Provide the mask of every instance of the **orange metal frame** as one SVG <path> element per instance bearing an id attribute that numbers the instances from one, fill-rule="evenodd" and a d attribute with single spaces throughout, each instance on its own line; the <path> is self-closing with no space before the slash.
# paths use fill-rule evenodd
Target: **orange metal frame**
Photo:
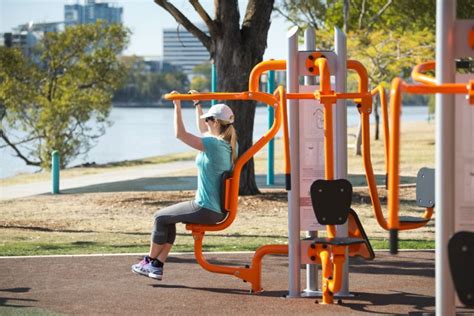
<path id="1" fill-rule="evenodd" d="M 169 100 L 210 100 L 214 99 L 229 100 L 253 100 L 263 102 L 275 109 L 275 118 L 272 127 L 254 144 L 244 153 L 239 157 L 235 164 L 231 177 L 226 180 L 225 191 L 225 207 L 229 214 L 224 221 L 215 225 L 210 225 L 190 224 L 186 225 L 186 229 L 191 230 L 193 237 L 195 241 L 194 248 L 196 259 L 201 266 L 208 271 L 216 273 L 232 275 L 252 284 L 252 292 L 257 293 L 262 291 L 261 282 L 261 262 L 264 256 L 268 254 L 288 254 L 288 245 L 265 245 L 258 248 L 254 255 L 251 266 L 241 267 L 235 267 L 212 264 L 207 261 L 203 254 L 203 249 L 202 245 L 204 236 L 206 231 L 219 231 L 224 229 L 231 225 L 236 216 L 238 207 L 238 196 L 241 170 L 246 163 L 275 136 L 284 121 L 284 130 L 285 146 L 288 146 L 288 131 L 286 115 L 286 93 L 281 85 L 275 90 L 274 95 L 258 91 L 258 83 L 260 75 L 265 71 L 270 70 L 274 70 L 285 69 L 287 63 L 283 61 L 269 61 L 258 64 L 252 72 L 249 84 L 249 91 L 245 92 L 225 93 L 180 94 L 168 94 L 164 97 Z M 289 148 L 285 148 L 284 158 L 285 160 L 285 172 L 289 174 L 290 167 L 289 152 Z"/>
<path id="2" fill-rule="evenodd" d="M 380 86 L 370 92 L 368 88 L 368 73 L 359 61 L 347 60 L 347 68 L 356 72 L 359 78 L 358 93 L 338 93 L 331 90 L 329 65 L 325 57 L 314 58 L 313 73 L 320 76 L 320 89 L 312 93 L 286 93 L 282 86 L 277 87 L 273 95 L 259 91 L 259 80 L 262 73 L 269 70 L 286 70 L 286 62 L 282 60 L 265 61 L 255 66 L 251 73 L 249 81 L 249 91 L 243 92 L 187 94 L 168 94 L 164 97 L 169 100 L 253 100 L 262 102 L 275 108 L 275 119 L 272 127 L 236 161 L 232 175 L 226 182 L 225 207 L 228 212 L 226 219 L 215 225 L 187 224 L 186 228 L 191 231 L 195 241 L 195 255 L 198 262 L 202 267 L 210 272 L 233 275 L 251 284 L 253 293 L 261 292 L 261 261 L 266 254 L 288 254 L 288 245 L 264 245 L 256 250 L 250 267 L 235 267 L 210 264 L 203 255 L 202 243 L 206 231 L 220 231 L 230 226 L 236 217 L 238 206 L 238 196 L 241 170 L 246 163 L 275 136 L 279 129 L 283 124 L 283 137 L 285 174 L 290 175 L 289 138 L 286 99 L 318 99 L 324 108 L 325 145 L 324 149 L 325 163 L 325 179 L 334 179 L 333 132 L 332 107 L 338 99 L 350 99 L 357 103 L 362 122 L 363 148 L 363 158 L 369 190 L 375 215 L 379 225 L 385 229 L 411 229 L 423 226 L 418 224 L 400 225 L 398 218 L 398 202 L 400 123 L 401 90 L 412 93 L 468 93 L 474 101 L 474 80 L 468 86 L 458 84 L 436 85 L 435 80 L 421 73 L 435 68 L 433 63 L 419 65 L 414 71 L 414 79 L 425 83 L 425 85 L 408 85 L 399 79 L 393 81 L 391 95 L 391 109 L 392 133 L 389 133 L 388 118 L 385 91 Z M 370 114 L 372 110 L 372 95 L 380 94 L 384 127 L 385 157 L 389 180 L 388 220 L 385 220 L 382 212 L 370 156 Z M 317 245 L 309 251 L 322 262 L 323 278 L 323 303 L 332 303 L 332 293 L 337 292 L 342 281 L 342 269 L 345 259 L 344 253 L 347 246 L 333 246 L 329 248 Z M 327 225 L 328 237 L 335 237 L 336 233 L 335 225 Z M 433 210 L 428 208 L 424 218 L 431 218 Z"/>
<path id="3" fill-rule="evenodd" d="M 387 229 L 400 230 L 417 228 L 426 224 L 422 223 L 401 224 L 398 217 L 399 207 L 399 176 L 400 154 L 400 127 L 401 105 L 402 93 L 423 94 L 431 94 L 435 93 L 450 94 L 467 94 L 470 104 L 474 105 L 474 79 L 467 84 L 456 83 L 436 84 L 436 78 L 428 76 L 423 72 L 435 70 L 435 61 L 430 61 L 416 66 L 412 72 L 412 77 L 414 81 L 422 84 L 408 84 L 398 77 L 392 81 L 390 99 L 391 120 L 392 124 L 392 132 L 388 141 L 389 152 L 388 171 L 389 176 L 388 187 L 389 192 L 388 199 L 388 216 Z M 423 216 L 426 219 L 431 219 L 433 212 L 433 208 L 427 208 Z M 384 127 L 389 124 L 384 118 Z"/>

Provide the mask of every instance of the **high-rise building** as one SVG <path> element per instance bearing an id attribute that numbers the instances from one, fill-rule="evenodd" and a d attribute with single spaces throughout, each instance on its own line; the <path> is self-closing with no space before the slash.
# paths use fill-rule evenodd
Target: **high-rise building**
<path id="1" fill-rule="evenodd" d="M 197 38 L 183 27 L 179 26 L 178 28 L 165 28 L 163 31 L 163 60 L 168 63 L 176 67 L 188 75 L 192 75 L 192 69 L 196 66 L 210 61 L 210 57 L 209 52 Z M 199 28 L 207 33 L 207 28 L 203 25 L 198 25 Z"/>
<path id="2" fill-rule="evenodd" d="M 9 47 L 17 47 L 21 49 L 24 54 L 30 56 L 34 47 L 37 43 L 46 33 L 53 32 L 57 32 L 61 30 L 62 26 L 62 22 L 58 22 L 38 23 L 29 22 L 29 23 L 19 25 L 11 30 L 12 32 L 3 33 L 3 45 Z"/>
<path id="3" fill-rule="evenodd" d="M 64 18 L 66 26 L 73 25 L 94 23 L 98 20 L 102 20 L 108 23 L 122 23 L 123 8 L 110 3 L 104 2 L 98 2 L 97 4 L 95 0 L 89 0 L 83 5 L 79 4 L 79 0 L 76 4 L 68 5 L 64 5 Z"/>

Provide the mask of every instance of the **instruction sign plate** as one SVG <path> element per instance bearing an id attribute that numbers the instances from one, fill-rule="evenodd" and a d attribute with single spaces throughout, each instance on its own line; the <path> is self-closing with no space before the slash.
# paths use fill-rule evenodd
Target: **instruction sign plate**
<path id="1" fill-rule="evenodd" d="M 318 179 L 324 179 L 324 115 L 323 106 L 316 100 L 300 100 L 299 107 L 299 148 L 300 162 L 299 166 L 300 182 L 300 230 L 305 231 L 311 231 L 324 230 L 325 226 L 319 224 L 316 219 L 312 206 L 310 194 L 310 187 L 313 182 Z M 299 92 L 303 93 L 308 92 L 314 92 L 320 86 L 299 86 Z"/>
<path id="2" fill-rule="evenodd" d="M 455 187 L 455 231 L 474 231 L 474 106 L 467 101 L 464 94 L 457 94 L 455 97 Z M 456 82 L 465 83 L 474 79 L 473 74 L 456 74 Z"/>

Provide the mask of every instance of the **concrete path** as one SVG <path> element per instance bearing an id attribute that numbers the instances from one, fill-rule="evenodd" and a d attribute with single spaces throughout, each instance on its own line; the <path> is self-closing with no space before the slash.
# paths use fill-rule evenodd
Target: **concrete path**
<path id="1" fill-rule="evenodd" d="M 72 189 L 82 188 L 100 184 L 108 184 L 132 180 L 146 178 L 161 177 L 175 173 L 182 170 L 189 169 L 194 167 L 194 161 L 180 161 L 178 162 L 173 162 L 133 168 L 127 168 L 122 170 L 97 174 L 70 178 L 60 180 L 60 188 L 61 192 L 71 192 Z M 2 186 L 0 190 L 0 199 L 9 199 L 42 194 L 50 193 L 52 186 L 51 181 L 39 182 L 26 184 L 7 186 Z"/>
<path id="2" fill-rule="evenodd" d="M 196 176 L 175 176 L 178 172 L 195 168 L 194 161 L 180 161 L 170 163 L 156 164 L 151 166 L 131 167 L 117 171 L 108 172 L 97 174 L 64 179 L 60 179 L 60 192 L 72 194 L 78 193 L 107 192 L 156 191 L 195 190 L 197 185 Z M 50 194 L 52 185 L 50 181 L 40 182 L 0 187 L 0 200 L 11 199 L 43 194 Z M 284 187 L 284 175 L 278 173 L 275 177 L 275 185 L 271 187 L 276 188 L 280 188 Z M 256 175 L 257 184 L 259 188 L 267 188 L 271 186 L 266 186 L 266 175 Z"/>

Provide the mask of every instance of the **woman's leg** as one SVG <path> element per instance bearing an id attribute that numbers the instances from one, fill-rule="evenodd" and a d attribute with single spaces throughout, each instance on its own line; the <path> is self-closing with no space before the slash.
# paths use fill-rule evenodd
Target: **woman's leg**
<path id="1" fill-rule="evenodd" d="M 158 258 L 161 262 L 165 261 L 171 249 L 176 237 L 176 223 L 182 222 L 184 223 L 207 224 L 213 224 L 219 222 L 225 217 L 224 215 L 201 207 L 193 201 L 189 201 L 176 204 L 156 212 L 154 216 L 154 230 L 153 230 L 149 256 L 152 258 Z"/>
<path id="2" fill-rule="evenodd" d="M 157 257 L 157 258 L 160 262 L 165 263 L 166 260 L 173 245 L 169 243 L 165 243 L 167 244 L 162 245 L 162 247 L 161 251 Z"/>

